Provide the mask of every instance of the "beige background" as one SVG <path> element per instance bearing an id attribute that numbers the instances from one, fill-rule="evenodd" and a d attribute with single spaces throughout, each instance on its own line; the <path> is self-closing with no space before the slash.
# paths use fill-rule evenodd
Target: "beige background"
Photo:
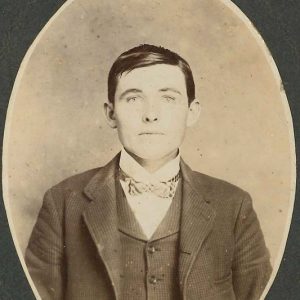
<path id="1" fill-rule="evenodd" d="M 201 119 L 194 128 L 189 130 L 182 148 L 182 155 L 192 168 L 201 172 L 224 179 L 241 187 L 251 193 L 274 264 L 282 240 L 286 235 L 286 226 L 291 221 L 289 212 L 293 203 L 295 160 L 288 107 L 276 73 L 259 42 L 241 19 L 228 7 L 218 0 L 152 1 L 125 0 L 121 1 L 75 0 L 60 13 L 43 34 L 27 59 L 23 76 L 19 75 L 19 86 L 15 87 L 8 114 L 4 151 L 4 180 L 6 193 L 5 202 L 11 213 L 11 220 L 20 249 L 24 252 L 45 191 L 53 185 L 65 178 L 81 171 L 103 165 L 115 155 L 120 148 L 116 133 L 106 125 L 101 105 L 106 98 L 106 81 L 110 66 L 120 53 L 142 43 L 161 45 L 177 52 L 189 62 L 193 70 L 196 86 L 196 93 L 202 105 Z"/>

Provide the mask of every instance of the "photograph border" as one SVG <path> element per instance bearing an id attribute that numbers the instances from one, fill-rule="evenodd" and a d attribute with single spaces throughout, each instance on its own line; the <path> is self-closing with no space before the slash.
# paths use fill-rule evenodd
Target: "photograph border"
<path id="1" fill-rule="evenodd" d="M 279 70 L 292 113 L 296 143 L 296 157 L 299 152 L 299 124 L 300 108 L 298 99 L 300 95 L 300 85 L 297 80 L 300 76 L 300 65 L 299 52 L 300 38 L 296 35 L 300 28 L 300 21 L 296 19 L 300 12 L 300 4 L 295 1 L 273 1 L 269 0 L 261 1 L 244 1 L 232 1 L 242 10 L 255 26 L 265 41 Z M 0 104 L 1 133 L 3 139 L 6 112 L 10 96 L 17 73 L 23 58 L 34 39 L 43 27 L 65 1 L 48 0 L 41 3 L 30 0 L 19 1 L 15 0 L 1 1 L 0 8 L 1 12 L 0 29 L 1 42 L 0 51 Z M 0 299 L 35 299 L 20 263 L 12 240 L 2 199 L 0 206 L 0 218 L 1 222 L 0 231 Z M 286 248 L 279 271 L 266 299 L 295 299 L 300 293 L 299 279 L 300 269 L 298 260 L 300 245 L 300 219 L 299 190 L 297 188 L 292 222 Z"/>

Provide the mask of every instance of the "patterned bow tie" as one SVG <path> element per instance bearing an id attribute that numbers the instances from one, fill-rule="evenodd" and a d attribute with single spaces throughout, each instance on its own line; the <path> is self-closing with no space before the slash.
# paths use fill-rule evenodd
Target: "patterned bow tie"
<path id="1" fill-rule="evenodd" d="M 124 181 L 125 181 L 126 184 L 128 188 L 128 193 L 133 196 L 138 195 L 144 193 L 152 193 L 159 197 L 164 198 L 172 198 L 174 197 L 178 181 L 179 181 L 180 175 L 179 173 L 172 178 L 170 180 L 161 182 L 153 183 L 146 183 L 138 181 L 137 181 L 131 177 L 130 177 L 121 170 L 120 171 L 120 179 Z"/>

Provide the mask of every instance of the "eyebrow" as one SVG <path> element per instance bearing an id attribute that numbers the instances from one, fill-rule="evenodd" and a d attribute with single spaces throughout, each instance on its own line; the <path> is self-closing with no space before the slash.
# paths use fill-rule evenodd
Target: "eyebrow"
<path id="1" fill-rule="evenodd" d="M 171 91 L 176 93 L 180 95 L 182 95 L 181 92 L 173 88 L 163 88 L 158 91 L 163 92 Z"/>
<path id="2" fill-rule="evenodd" d="M 133 88 L 132 89 L 128 89 L 123 92 L 120 96 L 119 98 L 121 99 L 122 98 L 129 93 L 142 93 L 142 90 Z"/>

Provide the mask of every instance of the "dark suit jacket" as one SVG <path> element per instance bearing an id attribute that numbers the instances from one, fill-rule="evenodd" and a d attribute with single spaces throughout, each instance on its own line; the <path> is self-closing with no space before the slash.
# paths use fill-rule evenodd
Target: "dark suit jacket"
<path id="1" fill-rule="evenodd" d="M 105 300 L 120 299 L 121 288 L 120 277 L 121 270 L 120 251 L 120 241 L 117 223 L 115 181 L 119 158 L 118 156 L 102 168 L 94 169 L 67 179 L 50 189 L 46 194 L 26 252 L 26 261 L 29 271 L 42 299 L 64 299 L 81 300 L 98 299 Z M 178 276 L 182 299 L 188 300 L 211 299 L 215 300 L 232 299 L 247 300 L 258 299 L 268 281 L 271 270 L 268 253 L 257 217 L 253 209 L 250 196 L 242 190 L 226 182 L 193 171 L 181 160 L 181 168 L 183 179 L 183 199 L 181 216 L 180 245 Z"/>

